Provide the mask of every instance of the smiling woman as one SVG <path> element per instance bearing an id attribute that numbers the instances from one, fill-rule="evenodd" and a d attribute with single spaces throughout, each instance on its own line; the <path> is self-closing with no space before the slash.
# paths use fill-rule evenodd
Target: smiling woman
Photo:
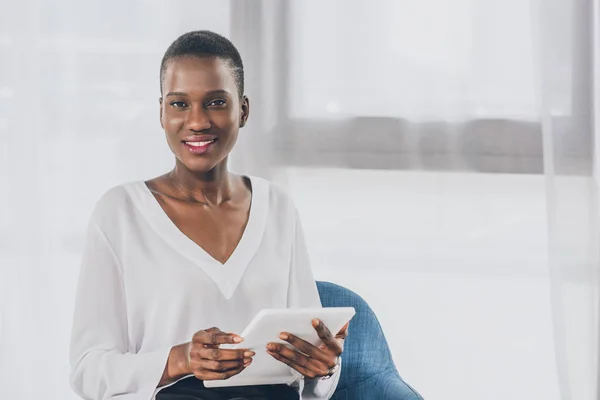
<path id="1" fill-rule="evenodd" d="M 244 96 L 238 94 L 238 85 L 231 71 L 230 62 L 217 57 L 180 56 L 175 59 L 168 59 L 164 62 L 161 77 L 161 88 L 166 94 L 161 100 L 160 117 L 162 126 L 165 131 L 169 145 L 179 161 L 189 166 L 190 170 L 205 171 L 214 169 L 217 165 L 222 164 L 221 168 L 226 166 L 223 162 L 236 144 L 239 127 L 243 126 L 249 115 L 249 100 Z M 205 157 L 195 157 L 195 155 L 206 155 Z"/>
<path id="2" fill-rule="evenodd" d="M 220 345 L 244 342 L 238 334 L 260 310 L 267 308 L 321 307 L 320 299 L 310 267 L 302 230 L 293 202 L 279 188 L 260 178 L 234 175 L 228 171 L 228 158 L 249 115 L 249 102 L 243 91 L 243 64 L 235 47 L 224 37 L 208 31 L 195 31 L 181 36 L 168 49 L 161 64 L 160 121 L 175 159 L 175 166 L 170 172 L 149 180 L 123 184 L 112 189 L 99 200 L 91 217 L 80 275 L 71 343 L 71 383 L 77 394 L 89 399 L 194 399 L 198 400 L 253 399 L 325 399 L 333 396 L 340 373 L 340 358 L 347 327 L 334 336 L 321 321 L 315 320 L 313 326 L 324 343 L 321 347 L 311 346 L 290 334 L 280 337 L 290 343 L 290 347 L 270 343 L 265 349 L 221 349 Z M 228 379 L 251 365 L 253 357 L 259 350 L 295 369 L 296 379 L 288 385 L 207 389 L 202 381 Z"/>

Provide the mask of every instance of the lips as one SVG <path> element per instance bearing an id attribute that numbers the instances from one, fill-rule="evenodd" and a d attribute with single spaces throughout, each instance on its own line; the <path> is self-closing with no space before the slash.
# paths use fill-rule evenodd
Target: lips
<path id="1" fill-rule="evenodd" d="M 216 142 L 217 142 L 218 138 L 213 136 L 207 136 L 201 137 L 195 136 L 191 137 L 185 138 L 182 142 L 189 151 L 194 154 L 204 154 L 211 150 Z"/>
<path id="2" fill-rule="evenodd" d="M 189 141 L 184 141 L 184 143 L 190 146 L 195 147 L 202 147 L 215 142 L 214 138 L 213 140 L 205 141 L 199 141 L 195 142 Z"/>

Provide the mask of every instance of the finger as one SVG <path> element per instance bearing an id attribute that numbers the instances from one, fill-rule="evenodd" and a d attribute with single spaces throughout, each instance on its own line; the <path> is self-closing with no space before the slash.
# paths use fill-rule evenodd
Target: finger
<path id="1" fill-rule="evenodd" d="M 213 327 L 205 330 L 208 332 L 211 333 L 220 333 L 222 332 L 219 328 Z M 221 345 L 217 344 L 204 344 L 204 347 L 215 348 L 217 348 Z"/>
<path id="2" fill-rule="evenodd" d="M 323 350 L 300 338 L 294 335 L 287 333 L 282 333 L 279 337 L 289 343 L 301 352 L 307 355 L 312 358 L 321 362 L 331 368 L 335 365 L 335 358 L 328 352 L 323 351 Z"/>
<path id="3" fill-rule="evenodd" d="M 250 363 L 245 361 L 247 360 L 251 362 L 251 359 L 247 359 L 228 361 L 206 360 L 202 360 L 193 366 L 194 367 L 202 369 L 213 372 L 225 372 L 243 367 L 244 367 Z"/>
<path id="4" fill-rule="evenodd" d="M 245 349 L 229 349 L 211 348 L 207 348 L 198 346 L 191 349 L 191 358 L 210 360 L 226 361 L 231 360 L 240 360 L 244 358 L 249 358 L 254 356 L 256 352 Z"/>
<path id="5" fill-rule="evenodd" d="M 316 359 L 311 358 L 304 354 L 296 350 L 282 344 L 276 343 L 269 343 L 267 347 L 268 352 L 279 354 L 282 357 L 290 361 L 290 366 L 296 365 L 297 366 L 311 371 L 320 376 L 327 374 L 330 368 L 324 363 Z"/>
<path id="6" fill-rule="evenodd" d="M 196 342 L 208 345 L 233 344 L 242 342 L 243 338 L 236 334 L 222 331 L 218 328 L 214 327 L 208 329 L 197 332 L 194 336 Z"/>
<path id="7" fill-rule="evenodd" d="M 277 360 L 285 364 L 294 369 L 304 376 L 310 379 L 314 378 L 318 376 L 323 376 L 327 373 L 319 374 L 314 371 L 302 366 L 295 363 L 291 360 L 278 353 L 267 349 L 267 353 Z"/>
<path id="8" fill-rule="evenodd" d="M 231 333 L 222 332 L 216 328 L 210 328 L 210 329 L 197 332 L 193 337 L 192 342 L 196 344 L 210 345 L 231 344 L 235 344 L 240 343 L 244 340 L 238 335 Z"/>
<path id="9" fill-rule="evenodd" d="M 310 363 L 310 360 L 308 356 L 299 352 L 299 351 L 292 349 L 282 344 L 278 343 L 269 343 L 267 346 L 267 350 L 281 354 L 282 356 L 303 367 L 308 367 Z"/>
<path id="10" fill-rule="evenodd" d="M 224 372 L 202 371 L 197 372 L 195 375 L 198 379 L 205 380 L 224 380 L 228 379 L 233 376 L 239 374 L 245 367 L 235 369 Z"/>
<path id="11" fill-rule="evenodd" d="M 312 320 L 312 324 L 316 331 L 319 337 L 323 342 L 327 349 L 333 352 L 337 357 L 341 354 L 343 350 L 341 345 L 333 336 L 330 331 L 321 320 L 317 319 Z"/>
<path id="12" fill-rule="evenodd" d="M 341 330 L 337 333 L 336 338 L 341 339 L 346 339 L 348 335 L 349 323 L 348 321 Z"/>
<path id="13" fill-rule="evenodd" d="M 247 367 L 252 363 L 252 358 L 246 358 L 242 360 L 227 361 L 202 360 L 193 362 L 190 366 L 191 366 L 191 370 L 198 374 L 204 372 L 216 372 L 220 373 Z"/>

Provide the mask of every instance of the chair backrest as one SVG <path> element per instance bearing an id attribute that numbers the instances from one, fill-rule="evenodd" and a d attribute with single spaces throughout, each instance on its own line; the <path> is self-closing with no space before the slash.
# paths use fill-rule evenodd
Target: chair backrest
<path id="1" fill-rule="evenodd" d="M 337 390 L 343 390 L 391 368 L 395 369 L 390 350 L 379 322 L 374 313 L 364 299 L 352 291 L 341 286 L 328 282 L 316 281 L 322 305 L 326 307 L 355 307 L 356 313 L 349 325 L 349 335 L 345 342 L 344 352 L 342 358 L 342 371 Z"/>

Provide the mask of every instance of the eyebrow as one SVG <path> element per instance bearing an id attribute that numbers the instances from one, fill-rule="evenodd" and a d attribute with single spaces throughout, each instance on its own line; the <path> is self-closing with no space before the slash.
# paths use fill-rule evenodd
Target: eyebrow
<path id="1" fill-rule="evenodd" d="M 208 91 L 207 94 L 229 94 L 231 93 L 227 90 L 222 89 L 218 89 L 216 90 Z M 187 93 L 181 92 L 168 92 L 165 97 L 174 96 L 187 96 Z"/>

